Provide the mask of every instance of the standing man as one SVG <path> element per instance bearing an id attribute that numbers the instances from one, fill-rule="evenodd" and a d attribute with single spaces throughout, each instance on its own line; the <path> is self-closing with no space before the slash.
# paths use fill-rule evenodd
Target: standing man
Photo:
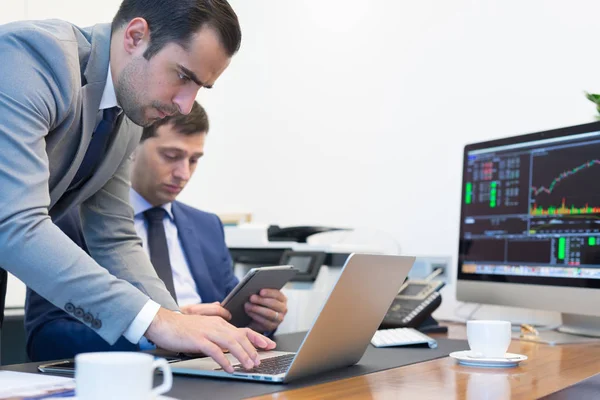
<path id="1" fill-rule="evenodd" d="M 193 176 L 199 161 L 205 152 L 204 148 L 209 125 L 205 110 L 195 101 L 190 114 L 167 117 L 144 129 L 140 144 L 133 153 L 130 198 L 134 211 L 135 228 L 152 260 L 159 277 L 163 280 L 184 313 L 219 316 L 229 321 L 231 315 L 219 304 L 239 281 L 233 274 L 232 261 L 225 243 L 222 223 L 216 215 L 201 211 L 176 201 L 176 197 Z M 81 352 L 104 351 L 134 351 L 140 348 L 121 337 L 114 345 L 109 345 L 92 329 L 53 305 L 38 294 L 28 289 L 26 308 L 27 355 L 34 361 L 40 361 L 70 358 Z M 274 331 L 287 313 L 287 299 L 280 290 L 264 289 L 262 295 L 253 296 L 245 308 L 253 320 L 250 327 L 259 332 Z M 56 223 L 78 246 L 87 249 L 82 233 L 77 210 L 72 210 Z"/>
<path id="2" fill-rule="evenodd" d="M 135 231 L 129 199 L 128 157 L 139 141 L 141 131 L 134 124 L 145 126 L 176 112 L 189 113 L 199 88 L 211 88 L 239 48 L 241 35 L 237 17 L 226 0 L 124 0 L 112 23 L 83 29 L 61 21 L 16 22 L 0 27 L 0 133 L 0 266 L 15 275 L 29 287 L 94 330 L 111 345 L 121 336 L 136 344 L 144 337 L 166 350 L 207 353 L 227 371 L 234 371 L 222 351 L 228 350 L 247 368 L 259 365 L 256 347 L 272 349 L 274 342 L 247 328 L 235 328 L 219 317 L 180 314 L 176 303 L 156 274 Z M 73 207 L 79 207 L 84 235 L 91 258 L 52 223 Z"/>

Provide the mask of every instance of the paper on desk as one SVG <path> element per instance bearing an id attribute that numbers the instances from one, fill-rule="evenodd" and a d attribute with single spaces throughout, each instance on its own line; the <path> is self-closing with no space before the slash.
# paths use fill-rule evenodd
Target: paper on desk
<path id="1" fill-rule="evenodd" d="M 68 378 L 37 374 L 8 371 L 0 371 L 0 400 L 17 400 L 34 399 L 55 398 L 60 392 L 64 396 L 74 396 L 75 380 L 72 378 Z"/>

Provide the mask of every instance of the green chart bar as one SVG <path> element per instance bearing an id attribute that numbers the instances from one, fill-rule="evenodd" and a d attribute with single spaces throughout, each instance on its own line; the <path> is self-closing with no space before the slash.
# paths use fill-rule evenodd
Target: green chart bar
<path id="1" fill-rule="evenodd" d="M 472 202 L 472 184 L 471 182 L 467 182 L 466 184 L 465 203 L 467 204 L 471 204 Z"/>
<path id="2" fill-rule="evenodd" d="M 596 244 L 596 239 L 593 237 L 589 237 L 588 240 L 588 245 L 591 246 L 595 246 Z"/>
<path id="3" fill-rule="evenodd" d="M 491 182 L 490 185 L 490 207 L 493 208 L 496 206 L 497 194 L 497 182 Z"/>
<path id="4" fill-rule="evenodd" d="M 560 260 L 564 260 L 565 256 L 566 244 L 566 240 L 564 237 L 560 237 L 558 241 L 558 259 Z"/>

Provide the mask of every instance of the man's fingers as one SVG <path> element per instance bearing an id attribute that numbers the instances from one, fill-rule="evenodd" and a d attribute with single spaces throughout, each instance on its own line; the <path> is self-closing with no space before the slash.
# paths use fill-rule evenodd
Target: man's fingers
<path id="1" fill-rule="evenodd" d="M 271 331 L 275 329 L 276 329 L 279 324 L 262 316 L 255 313 L 249 312 L 248 313 L 248 314 L 252 319 L 255 323 L 257 323 L 261 326 L 264 331 Z"/>
<path id="2" fill-rule="evenodd" d="M 213 314 L 211 315 L 219 316 L 225 319 L 226 320 L 230 320 L 232 317 L 230 312 L 224 308 L 218 303 L 213 303 L 209 305 Z"/>
<path id="3" fill-rule="evenodd" d="M 231 364 L 219 346 L 216 345 L 210 341 L 206 341 L 206 344 L 199 350 L 203 353 L 210 357 L 222 367 L 225 371 L 233 374 L 234 370 Z"/>
<path id="4" fill-rule="evenodd" d="M 250 354 L 247 349 L 234 339 L 230 339 L 232 340 L 227 341 L 226 345 L 230 352 L 240 363 L 245 369 L 251 369 L 257 366 L 256 361 L 258 358 L 258 354 L 255 350 L 255 355 Z M 248 342 L 248 346 L 252 347 L 250 343 Z"/>
<path id="5" fill-rule="evenodd" d="M 231 316 L 230 312 L 224 308 L 218 303 L 202 304 L 197 304 L 185 306 L 181 307 L 181 311 L 186 314 L 190 314 L 208 316 L 217 316 L 222 318 L 226 320 L 230 320 Z"/>
<path id="6" fill-rule="evenodd" d="M 230 326 L 219 329 L 213 337 L 209 338 L 222 347 L 226 348 L 242 364 L 244 368 L 249 369 L 259 365 L 260 363 L 257 350 L 255 348 L 242 330 Z"/>
<path id="7" fill-rule="evenodd" d="M 257 314 L 263 317 L 272 322 L 276 322 L 278 325 L 282 321 L 287 311 L 285 308 L 281 310 L 282 307 L 276 308 L 269 308 L 261 306 L 256 305 L 251 303 L 245 303 L 245 310 L 247 314 L 252 313 Z"/>
<path id="8" fill-rule="evenodd" d="M 270 339 L 261 334 L 254 331 L 248 328 L 244 328 L 245 331 L 248 338 L 253 345 L 260 348 L 264 350 L 271 350 L 276 347 L 276 343 Z"/>
<path id="9" fill-rule="evenodd" d="M 287 301 L 287 297 L 280 290 L 274 289 L 261 289 L 260 292 L 260 296 L 265 297 L 276 299 L 282 302 L 286 302 Z"/>
<path id="10" fill-rule="evenodd" d="M 252 361 L 253 364 L 252 367 L 260 365 L 260 360 L 258 352 L 247 336 L 246 332 L 242 329 L 236 329 L 236 334 L 238 335 L 234 338 L 238 341 L 237 342 Z"/>
<path id="11" fill-rule="evenodd" d="M 280 313 L 284 313 L 287 312 L 287 308 L 286 304 L 275 299 L 262 297 L 254 295 L 250 297 L 250 303 L 254 305 L 262 306 Z"/>
<path id="12" fill-rule="evenodd" d="M 188 306 L 182 306 L 180 307 L 180 311 L 185 314 L 191 314 L 193 313 L 193 309 L 191 305 L 186 305 Z"/>
<path id="13" fill-rule="evenodd" d="M 145 334 L 146 337 L 158 346 L 167 350 L 193 353 L 200 352 L 210 357 L 228 373 L 235 372 L 230 362 L 223 352 L 228 350 L 239 362 L 245 368 L 250 369 L 260 364 L 260 359 L 256 347 L 269 350 L 275 347 L 274 342 L 246 328 L 236 328 L 220 317 L 214 316 L 184 315 L 160 308 L 158 312 Z"/>
<path id="14" fill-rule="evenodd" d="M 214 303 L 210 303 L 212 304 L 200 305 L 197 306 L 204 306 L 203 308 L 198 307 L 198 311 L 202 313 L 202 315 L 218 316 L 223 318 L 226 319 L 230 319 L 231 316 L 229 312 L 225 309 L 219 305 Z"/>
<path id="15" fill-rule="evenodd" d="M 268 308 L 249 303 L 245 303 L 244 307 L 246 312 L 249 316 L 256 315 L 260 316 L 267 319 L 274 320 L 274 319 L 276 315 L 276 311 L 268 309 Z"/>

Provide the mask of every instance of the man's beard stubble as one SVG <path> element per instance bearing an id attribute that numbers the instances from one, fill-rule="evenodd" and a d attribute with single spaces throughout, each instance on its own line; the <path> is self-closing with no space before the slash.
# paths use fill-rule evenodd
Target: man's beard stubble
<path id="1" fill-rule="evenodd" d="M 135 58 L 123 68 L 117 82 L 115 89 L 118 104 L 123 110 L 125 114 L 131 121 L 140 126 L 145 127 L 150 126 L 154 121 L 148 120 L 144 114 L 144 108 L 142 105 L 142 95 L 144 92 L 143 84 L 145 74 L 144 67 L 140 65 L 142 60 Z"/>
<path id="2" fill-rule="evenodd" d="M 145 114 L 145 110 L 151 107 L 162 112 L 167 115 L 173 115 L 179 112 L 179 108 L 174 104 L 166 105 L 154 100 L 148 105 L 144 105 L 144 100 L 146 92 L 146 85 L 153 84 L 146 78 L 147 72 L 144 67 L 147 60 L 137 57 L 124 67 L 118 79 L 115 91 L 118 103 L 123 110 L 125 114 L 131 121 L 140 126 L 145 127 L 152 125 L 157 119 L 149 119 Z"/>

